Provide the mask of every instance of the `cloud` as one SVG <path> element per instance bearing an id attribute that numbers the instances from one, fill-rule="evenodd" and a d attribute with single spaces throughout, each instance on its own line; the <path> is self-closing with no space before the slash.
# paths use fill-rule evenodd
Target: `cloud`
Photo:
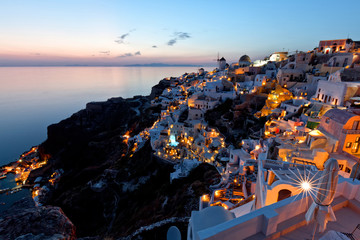
<path id="1" fill-rule="evenodd" d="M 138 51 L 134 53 L 127 53 L 117 56 L 119 58 L 129 57 L 138 56 L 142 54 L 140 53 L 142 52 Z"/>
<path id="2" fill-rule="evenodd" d="M 153 45 L 152 48 L 159 48 L 155 45 Z"/>
<path id="3" fill-rule="evenodd" d="M 127 33 L 122 35 L 118 38 L 122 39 L 125 39 L 129 34 L 130 33 Z"/>
<path id="4" fill-rule="evenodd" d="M 126 53 L 118 56 L 119 57 L 130 57 L 134 55 L 131 53 Z"/>
<path id="5" fill-rule="evenodd" d="M 177 35 L 178 39 L 185 40 L 183 39 L 191 38 L 190 34 L 185 32 L 175 32 L 175 35 Z"/>
<path id="6" fill-rule="evenodd" d="M 168 41 L 167 45 L 172 46 L 177 42 L 177 41 L 176 37 L 175 39 L 172 39 Z"/>
<path id="7" fill-rule="evenodd" d="M 189 38 L 191 38 L 190 34 L 186 32 L 174 32 L 174 36 L 175 36 L 174 38 L 169 40 L 167 43 L 168 46 L 172 46 L 177 43 L 178 40 L 185 40 Z"/>
<path id="8" fill-rule="evenodd" d="M 101 51 L 98 53 L 105 55 L 110 55 L 110 51 Z"/>
<path id="9" fill-rule="evenodd" d="M 128 32 L 124 34 L 123 34 L 116 39 L 115 42 L 119 44 L 123 44 L 125 43 L 125 39 L 130 35 L 130 33 L 135 31 L 137 29 L 133 29 Z"/>

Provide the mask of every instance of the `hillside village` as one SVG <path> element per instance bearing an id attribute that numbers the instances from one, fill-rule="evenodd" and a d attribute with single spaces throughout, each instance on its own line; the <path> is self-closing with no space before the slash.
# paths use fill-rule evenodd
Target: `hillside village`
<path id="1" fill-rule="evenodd" d="M 171 77 L 161 80 L 158 85 L 153 87 L 150 97 L 137 96 L 131 99 L 113 98 L 106 102 L 87 103 L 86 109 L 75 114 L 69 119 L 48 128 L 49 139 L 41 146 L 33 148 L 18 160 L 3 168 L 3 175 L 12 172 L 18 174 L 17 181 L 31 188 L 35 205 L 41 209 L 47 209 L 48 205 L 61 205 L 76 222 L 81 234 L 94 234 L 86 228 L 93 223 L 97 226 L 98 222 L 86 217 L 77 220 L 84 198 L 89 202 L 87 213 L 95 219 L 105 218 L 104 224 L 111 221 L 108 231 L 119 231 L 128 234 L 137 227 L 142 226 L 133 236 L 154 229 L 181 222 L 182 236 L 189 240 L 204 239 L 325 239 L 336 236 L 341 232 L 350 234 L 360 222 L 360 42 L 349 39 L 319 41 L 319 46 L 307 52 L 275 52 L 263 60 L 252 61 L 248 55 L 242 55 L 237 63 L 227 63 L 224 57 L 217 59 L 218 67 L 209 72 L 200 67 L 197 73 L 186 73 L 178 77 Z M 317 197 L 317 191 L 330 166 L 338 173 L 330 203 L 321 207 L 334 215 L 326 215 L 329 223 L 319 227 L 324 231 L 314 233 L 314 220 L 307 220 L 307 211 Z M 96 170 L 100 157 L 87 153 L 102 150 L 107 146 L 111 159 L 103 162 L 105 170 Z M 67 150 L 66 158 L 49 156 L 61 148 L 60 153 L 75 140 L 81 143 Z M 168 229 L 168 239 L 180 239 L 180 230 L 173 226 Z M 122 206 L 133 205 L 139 217 L 129 208 L 117 209 L 121 195 Z M 70 221 L 69 236 L 75 236 L 75 227 Z M 176 189 L 176 194 L 169 194 L 184 182 L 189 185 Z M 85 158 L 78 157 L 81 151 L 87 154 Z M 5 191 L 20 190 L 23 185 Z M 104 204 L 104 209 L 95 209 L 99 204 Z M 194 176 L 194 172 L 199 172 L 204 176 Z M 114 220 L 118 226 L 111 230 Z M 159 210 L 164 213 L 153 217 Z M 66 179 L 83 179 L 78 182 Z M 116 219 L 118 214 L 125 217 Z M 106 124 L 99 127 L 103 120 Z M 194 194 L 194 185 L 198 187 Z M 132 198 L 125 197 L 132 193 Z"/>
<path id="2" fill-rule="evenodd" d="M 349 39 L 319 41 L 318 47 L 306 52 L 276 52 L 263 60 L 252 61 L 248 55 L 241 56 L 237 63 L 227 63 L 224 57 L 218 59 L 218 67 L 209 73 L 202 68 L 196 73 L 186 73 L 176 78 L 172 77 L 162 80 L 167 87 L 161 94 L 157 94 L 151 102 L 152 106 L 161 106 L 161 116 L 152 127 L 146 129 L 136 136 L 124 135 L 124 141 L 133 143 L 132 151 L 137 151 L 148 139 L 156 157 L 174 164 L 174 171 L 171 175 L 170 180 L 187 176 L 191 170 L 202 162 L 208 163 L 216 167 L 221 176 L 221 181 L 211 187 L 212 191 L 199 199 L 199 211 L 194 211 L 190 219 L 187 239 L 206 239 L 212 236 L 228 239 L 243 231 L 249 221 L 253 224 L 242 238 L 261 239 L 265 237 L 276 238 L 305 225 L 304 219 L 295 220 L 308 209 L 302 204 L 297 203 L 301 198 L 308 202 L 312 199 L 304 195 L 300 183 L 302 179 L 311 179 L 315 185 L 326 162 L 330 159 L 337 159 L 340 177 L 335 200 L 338 200 L 337 208 L 352 208 L 351 215 L 360 224 L 360 193 L 359 189 L 360 125 L 360 42 Z M 286 211 L 279 211 L 277 203 L 298 194 L 301 196 L 285 203 L 297 207 L 293 214 L 284 215 Z M 279 216 L 266 217 L 262 220 L 258 216 L 275 210 Z M 203 222 L 209 218 L 214 218 L 214 221 Z M 252 212 L 258 210 L 258 215 Z"/>

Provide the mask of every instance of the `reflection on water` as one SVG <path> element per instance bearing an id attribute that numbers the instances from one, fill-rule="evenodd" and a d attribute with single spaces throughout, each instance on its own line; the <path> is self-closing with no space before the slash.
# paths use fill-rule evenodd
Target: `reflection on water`
<path id="1" fill-rule="evenodd" d="M 15 202 L 26 196 L 30 197 L 30 190 L 26 188 L 24 188 L 20 191 L 16 192 L 12 194 L 0 194 L 0 213 L 8 208 Z M 11 188 L 15 187 L 16 186 L 15 179 L 15 175 L 10 173 L 6 175 L 8 176 L 4 179 L 0 180 L 0 189 Z"/>

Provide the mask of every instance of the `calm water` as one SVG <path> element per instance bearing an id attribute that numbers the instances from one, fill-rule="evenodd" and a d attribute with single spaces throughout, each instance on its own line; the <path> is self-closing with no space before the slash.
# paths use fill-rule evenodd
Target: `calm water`
<path id="1" fill-rule="evenodd" d="M 47 126 L 60 121 L 70 116 L 74 113 L 84 108 L 87 102 L 96 101 L 104 101 L 112 97 L 122 97 L 127 98 L 136 95 L 149 95 L 152 87 L 165 77 L 178 76 L 186 72 L 197 72 L 197 68 L 193 67 L 9 67 L 0 67 L 0 166 L 16 160 L 23 152 L 28 150 L 32 146 L 37 145 L 46 140 Z M 29 190 L 25 189 L 11 195 L 0 194 L 0 208 L 0 212 L 6 209 L 14 202 L 29 194 Z M 0 188 L 10 188 L 16 186 L 13 174 L 8 174 L 7 178 L 0 181 Z M 3 201 L 7 205 L 1 205 Z"/>

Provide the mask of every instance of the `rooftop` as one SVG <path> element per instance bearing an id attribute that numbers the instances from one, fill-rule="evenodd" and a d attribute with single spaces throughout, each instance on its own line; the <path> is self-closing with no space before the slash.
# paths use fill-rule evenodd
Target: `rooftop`
<path id="1" fill-rule="evenodd" d="M 306 226 L 305 214 L 313 200 L 310 196 L 297 195 L 280 201 L 218 225 L 202 230 L 197 233 L 200 239 L 219 239 L 223 240 L 232 239 L 238 239 L 240 235 L 242 239 L 254 240 L 259 239 L 300 239 L 311 239 L 311 236 L 315 222 L 311 222 Z M 333 203 L 331 205 L 335 213 L 337 220 L 336 222 L 329 222 L 325 232 L 320 234 L 316 233 L 315 239 L 318 239 L 329 231 L 332 230 L 343 232 L 352 232 L 356 226 L 360 221 L 360 182 L 357 180 L 354 181 L 340 177 Z"/>
<path id="2" fill-rule="evenodd" d="M 322 116 L 327 117 L 337 122 L 342 124 L 346 124 L 350 118 L 355 117 L 353 116 L 357 116 L 356 115 L 348 111 L 346 111 L 339 109 L 333 109 L 329 110 Z"/>

